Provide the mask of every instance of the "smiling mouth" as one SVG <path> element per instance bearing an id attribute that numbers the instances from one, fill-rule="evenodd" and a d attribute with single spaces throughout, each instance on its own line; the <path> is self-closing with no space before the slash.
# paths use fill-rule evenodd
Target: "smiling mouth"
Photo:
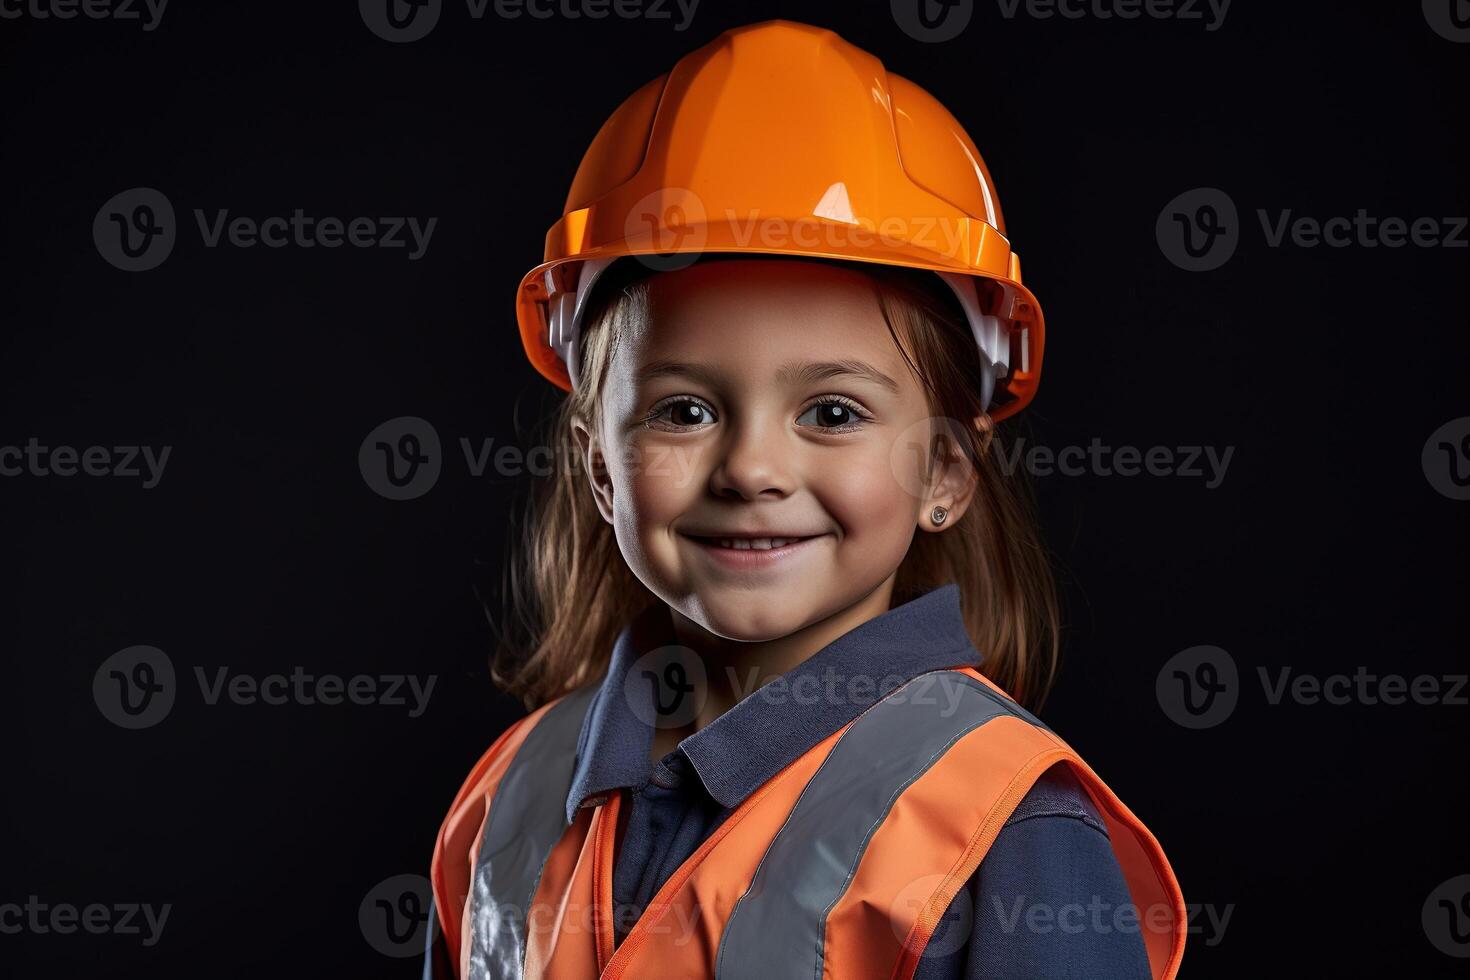
<path id="1" fill-rule="evenodd" d="M 818 535 L 796 536 L 767 536 L 763 537 L 737 536 L 730 537 L 718 536 L 685 535 L 695 541 L 708 547 L 739 551 L 768 551 L 782 548 L 812 539 Z"/>

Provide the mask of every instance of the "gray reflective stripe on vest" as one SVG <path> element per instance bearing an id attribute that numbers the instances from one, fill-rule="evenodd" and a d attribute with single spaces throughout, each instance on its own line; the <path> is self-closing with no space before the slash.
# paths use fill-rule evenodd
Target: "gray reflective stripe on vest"
<path id="1" fill-rule="evenodd" d="M 852 723 L 805 786 L 792 811 L 763 856 L 747 892 L 738 900 L 725 926 L 716 963 L 718 980 L 811 980 L 822 976 L 826 918 L 847 888 L 871 838 L 899 796 L 964 735 L 1000 715 L 1014 715 L 1044 728 L 1033 716 L 974 679 L 957 671 L 943 670 L 920 675 L 867 710 Z"/>
<path id="2" fill-rule="evenodd" d="M 470 900 L 471 946 L 467 975 L 473 980 L 506 980 L 523 977 L 527 911 L 548 856 L 567 828 L 566 807 L 571 785 L 575 757 L 584 717 L 599 685 L 591 684 L 569 694 L 547 711 L 528 734 L 506 770 L 491 801 L 473 877 Z"/>
<path id="3" fill-rule="evenodd" d="M 436 904 L 433 898 L 431 888 L 424 951 L 424 962 L 421 980 L 446 980 L 441 971 L 436 973 L 437 967 L 436 958 L 442 945 L 442 936 Z"/>

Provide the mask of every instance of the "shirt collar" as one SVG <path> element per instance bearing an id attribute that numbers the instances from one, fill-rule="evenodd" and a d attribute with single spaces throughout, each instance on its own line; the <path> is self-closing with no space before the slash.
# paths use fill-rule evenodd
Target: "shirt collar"
<path id="1" fill-rule="evenodd" d="M 751 693 L 713 722 L 681 741 L 676 750 L 690 762 L 712 799 L 731 810 L 766 781 L 896 687 L 925 672 L 964 664 L 977 665 L 982 658 L 969 641 L 960 605 L 958 585 L 949 582 L 890 609 L 843 634 L 796 667 Z M 643 653 L 674 641 L 668 608 L 658 601 L 634 618 L 620 633 L 598 693 L 584 721 L 567 809 L 569 824 L 579 808 L 601 793 L 642 784 L 652 769 L 649 756 L 653 727 L 642 719 L 653 717 L 652 687 L 641 683 L 627 684 L 629 668 Z"/>

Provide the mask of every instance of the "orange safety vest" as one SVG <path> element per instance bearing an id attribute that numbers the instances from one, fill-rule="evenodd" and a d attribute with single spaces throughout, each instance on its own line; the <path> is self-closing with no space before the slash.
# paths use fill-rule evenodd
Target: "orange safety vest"
<path id="1" fill-rule="evenodd" d="M 543 706 L 505 732 L 475 766 L 442 826 L 432 861 L 431 946 L 442 929 L 453 975 L 464 980 L 547 978 L 767 980 L 864 977 L 911 978 L 937 924 L 1032 784 L 1054 763 L 1068 763 L 1100 811 L 1128 886 L 1154 978 L 1175 978 L 1182 957 L 1187 921 L 1181 891 L 1157 840 L 1072 749 L 977 670 L 965 666 L 922 673 L 882 698 L 772 777 L 726 817 L 658 891 L 620 945 L 614 945 L 612 882 L 621 790 L 591 802 L 568 825 L 565 811 L 582 723 L 597 690 L 595 682 Z"/>

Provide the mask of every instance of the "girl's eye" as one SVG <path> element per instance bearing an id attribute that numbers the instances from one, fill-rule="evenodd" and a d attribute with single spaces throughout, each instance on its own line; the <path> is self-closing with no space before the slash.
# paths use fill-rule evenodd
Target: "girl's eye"
<path id="1" fill-rule="evenodd" d="M 702 402 L 687 398 L 665 401 L 654 407 L 645 420 L 645 424 L 665 420 L 675 428 L 689 428 L 715 421 L 712 408 Z"/>
<path id="2" fill-rule="evenodd" d="M 840 396 L 828 396 L 807 408 L 797 419 L 797 424 L 815 427 L 826 432 L 849 432 L 860 427 L 871 418 L 855 403 Z M 644 419 L 645 426 L 674 431 L 691 429 L 715 422 L 715 413 L 708 404 L 690 397 L 682 397 L 665 401 L 655 406 Z"/>
<path id="3" fill-rule="evenodd" d="M 814 404 L 798 417 L 797 423 L 811 425 L 829 432 L 840 432 L 856 430 L 867 420 L 867 416 L 853 403 L 846 399 L 835 396 L 831 396 Z"/>

